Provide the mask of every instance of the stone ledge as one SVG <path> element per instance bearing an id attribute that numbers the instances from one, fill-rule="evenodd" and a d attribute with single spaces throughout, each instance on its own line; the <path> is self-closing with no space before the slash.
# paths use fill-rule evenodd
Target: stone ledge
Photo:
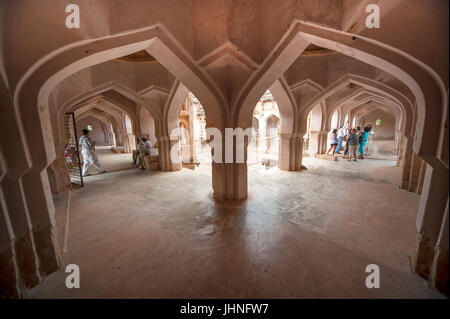
<path id="1" fill-rule="evenodd" d="M 1 272 L 0 281 L 0 298 L 17 298 L 22 296 L 21 285 L 17 281 L 18 276 L 16 267 L 13 260 L 15 257 L 11 247 L 8 247 L 8 249 L 0 254 L 0 274 Z"/>
<path id="2" fill-rule="evenodd" d="M 159 160 L 159 156 L 149 155 L 151 156 L 147 155 L 143 157 L 144 166 L 147 170 L 148 171 L 159 171 L 160 169 Z"/>
<path id="3" fill-rule="evenodd" d="M 332 161 L 338 161 L 338 156 L 334 155 L 322 154 L 315 154 L 314 156 L 315 158 L 327 160 Z"/>
<path id="4" fill-rule="evenodd" d="M 185 168 L 193 170 L 196 170 L 194 169 L 200 165 L 200 163 L 199 162 L 196 162 L 192 163 L 182 163 L 182 167 Z"/>

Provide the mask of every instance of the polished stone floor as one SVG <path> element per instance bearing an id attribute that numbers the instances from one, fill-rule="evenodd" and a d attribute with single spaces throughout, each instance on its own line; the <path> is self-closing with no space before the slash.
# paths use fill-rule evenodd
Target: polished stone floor
<path id="1" fill-rule="evenodd" d="M 100 148 L 99 158 L 108 173 L 87 178 L 85 187 L 71 191 L 68 211 L 68 194 L 55 198 L 58 238 L 62 248 L 66 242 L 68 249 L 64 256 L 63 265 L 73 263 L 80 266 L 81 289 L 66 289 L 64 266 L 30 291 L 30 298 L 390 298 L 439 298 L 443 296 L 428 288 L 427 283 L 410 272 L 410 256 L 415 244 L 415 222 L 419 200 L 418 195 L 400 190 L 397 186 L 401 173 L 394 160 L 378 159 L 350 162 L 341 159 L 336 162 L 305 157 L 303 163 L 309 169 L 301 172 L 286 172 L 256 164 L 249 167 L 249 196 L 246 202 L 218 203 L 212 199 L 210 169 L 203 164 L 196 170 L 183 169 L 177 172 L 148 172 L 131 168 L 130 154 L 115 154 Z M 368 289 L 365 285 L 365 267 L 376 263 L 381 269 L 380 289 Z"/>

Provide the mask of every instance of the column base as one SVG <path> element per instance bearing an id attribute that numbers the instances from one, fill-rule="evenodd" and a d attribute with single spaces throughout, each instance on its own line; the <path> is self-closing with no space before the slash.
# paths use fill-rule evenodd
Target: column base
<path id="1" fill-rule="evenodd" d="M 17 267 L 14 262 L 15 258 L 15 254 L 12 247 L 7 247 L 9 248 L 0 254 L 0 273 L 2 274 L 0 277 L 0 298 L 18 298 L 22 296 L 22 286 L 18 280 L 19 276 L 17 271 Z"/>
<path id="2" fill-rule="evenodd" d="M 438 247 L 435 251 L 434 259 L 432 267 L 431 275 L 429 280 L 431 287 L 435 288 L 448 297 L 449 295 L 449 253 L 447 249 L 443 250 Z"/>
<path id="3" fill-rule="evenodd" d="M 426 238 L 423 234 L 418 234 L 416 249 L 412 258 L 412 269 L 414 273 L 427 280 L 430 287 L 436 289 L 447 296 L 449 296 L 449 254 L 447 249 L 440 249 L 439 247 L 433 248 L 430 244 L 430 240 Z"/>
<path id="4" fill-rule="evenodd" d="M 247 190 L 247 163 L 212 163 L 212 184 L 214 192 L 213 197 L 218 200 L 246 200 L 248 195 Z"/>

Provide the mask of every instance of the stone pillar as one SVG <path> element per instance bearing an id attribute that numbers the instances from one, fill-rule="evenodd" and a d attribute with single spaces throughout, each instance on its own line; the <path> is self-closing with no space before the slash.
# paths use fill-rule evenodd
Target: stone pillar
<path id="1" fill-rule="evenodd" d="M 401 148 L 402 138 L 403 134 L 398 130 L 396 130 L 395 133 L 395 152 L 398 156 L 400 154 Z"/>
<path id="2" fill-rule="evenodd" d="M 446 227 L 448 210 L 448 193 L 449 189 L 448 178 L 449 171 L 446 167 L 439 163 L 434 163 L 434 167 L 428 164 L 426 169 L 422 193 L 416 225 L 418 234 L 417 239 L 416 250 L 412 260 L 413 269 L 420 276 L 432 282 L 437 280 L 441 282 L 442 278 L 448 275 L 448 232 L 448 224 Z M 447 244 L 444 244 L 445 238 L 447 236 Z"/>
<path id="3" fill-rule="evenodd" d="M 309 143 L 308 148 L 308 152 L 310 155 L 314 155 L 318 153 L 320 153 L 320 131 L 310 131 Z"/>
<path id="4" fill-rule="evenodd" d="M 39 270 L 42 278 L 48 275 L 58 269 L 61 257 L 61 252 L 58 247 L 56 226 L 54 216 L 55 213 L 48 180 L 47 170 L 33 169 L 22 177 L 22 185 L 28 209 L 30 215 L 30 219 L 35 246 L 39 261 Z"/>
<path id="5" fill-rule="evenodd" d="M 54 220 L 54 211 L 47 171 L 48 164 L 44 146 L 42 128 L 40 123 L 36 124 L 36 120 L 41 115 L 45 117 L 48 110 L 47 106 L 38 107 L 30 101 L 22 102 L 30 105 L 28 117 L 18 118 L 11 102 L 11 96 L 6 96 L 2 81 L 0 79 L 0 129 L 1 161 L 5 163 L 0 174 L 0 268 L 0 295 L 4 297 L 20 297 L 26 295 L 26 289 L 32 287 L 42 281 L 43 277 L 58 268 L 60 263 L 60 252 L 56 240 L 56 232 Z"/>
<path id="6" fill-rule="evenodd" d="M 409 192 L 413 192 L 418 193 L 422 188 L 423 179 L 425 174 L 426 164 L 418 155 L 414 154 L 412 156 L 412 160 L 409 177 L 407 189 Z"/>
<path id="7" fill-rule="evenodd" d="M 110 136 L 109 132 L 108 132 L 105 130 L 103 130 L 104 139 L 105 145 L 110 145 L 111 141 L 110 140 Z"/>
<path id="8" fill-rule="evenodd" d="M 403 167 L 402 176 L 402 181 L 401 188 L 407 190 L 409 186 L 411 174 L 411 170 L 414 153 L 413 153 L 411 140 L 404 137 L 402 156 L 402 163 Z"/>
<path id="9" fill-rule="evenodd" d="M 250 130 L 250 134 L 242 140 L 233 135 L 226 137 L 227 132 L 231 132 L 231 130 L 222 133 L 222 143 L 215 144 L 214 140 L 209 144 L 212 148 L 212 185 L 214 193 L 213 194 L 214 198 L 218 200 L 243 200 L 247 198 L 248 191 L 247 176 L 247 152 L 248 144 L 251 138 L 251 127 Z M 243 158 L 238 158 L 239 153 Z M 214 138 L 219 138 L 219 136 L 214 136 Z M 227 142 L 229 143 L 227 148 Z"/>
<path id="10" fill-rule="evenodd" d="M 123 134 L 123 142 L 124 152 L 127 153 L 131 153 L 135 148 L 136 147 L 135 142 L 135 136 L 132 134 Z"/>
<path id="11" fill-rule="evenodd" d="M 259 138 L 260 136 L 258 143 L 259 143 L 258 147 L 265 152 L 266 151 L 268 146 L 267 141 L 268 141 L 267 136 L 267 119 L 263 117 L 261 117 L 259 123 Z"/>
<path id="12" fill-rule="evenodd" d="M 426 162 L 423 160 L 421 160 L 421 166 L 420 171 L 417 182 L 417 186 L 415 190 L 415 191 L 417 194 L 421 194 L 422 192 L 425 175 L 427 166 Z"/>
<path id="13" fill-rule="evenodd" d="M 130 153 L 132 151 L 128 142 L 129 142 L 128 139 L 128 134 L 122 134 L 123 150 L 124 153 Z"/>
<path id="14" fill-rule="evenodd" d="M 68 169 L 65 160 L 66 162 L 65 155 L 63 160 L 59 157 L 47 168 L 47 172 L 49 180 L 51 190 L 52 194 L 59 194 L 64 193 L 70 189 L 71 183 Z"/>
<path id="15" fill-rule="evenodd" d="M 29 230 L 28 220 L 22 194 L 17 176 L 13 176 L 9 170 L 9 173 L 4 165 L 2 153 L 0 147 L 0 237 L 0 298 L 15 298 L 24 296 L 26 292 L 26 287 L 32 287 L 40 282 L 39 264 L 35 249 L 33 249 L 34 240 L 32 234 Z"/>
<path id="16" fill-rule="evenodd" d="M 400 135 L 398 139 L 398 153 L 397 162 L 397 166 L 402 166 L 404 165 L 404 161 L 405 143 L 405 137 L 402 135 Z"/>
<path id="17" fill-rule="evenodd" d="M 172 137 L 168 139 L 169 145 L 168 143 L 169 151 L 169 156 L 174 156 L 176 155 L 171 153 L 174 152 L 178 152 L 179 161 L 178 162 L 172 161 L 172 157 L 169 157 L 170 165 L 170 170 L 175 171 L 181 170 L 182 168 L 182 156 L 181 149 L 180 140 L 181 139 Z"/>
<path id="18" fill-rule="evenodd" d="M 293 171 L 297 171 L 301 170 L 302 165 L 302 156 L 303 138 L 304 134 L 297 133 L 295 134 L 280 134 L 279 143 L 279 161 L 278 165 L 281 170 Z"/>
<path id="19" fill-rule="evenodd" d="M 199 124 L 200 124 L 197 120 L 196 106 L 195 108 L 193 104 L 192 106 L 189 110 L 189 126 L 190 124 L 189 133 L 190 133 L 189 140 L 189 161 L 190 167 L 194 167 L 193 166 L 192 164 L 198 162 L 197 159 L 198 145 L 200 141 L 200 137 L 199 135 L 200 129 Z"/>
<path id="20" fill-rule="evenodd" d="M 123 134 L 119 132 L 117 132 L 116 134 L 115 132 L 116 142 L 116 146 L 122 146 L 124 145 L 123 140 Z"/>
<path id="21" fill-rule="evenodd" d="M 218 200 L 243 200 L 247 198 L 247 163 L 218 163 L 212 162 L 212 185 L 214 193 L 213 194 L 214 198 Z"/>
<path id="22" fill-rule="evenodd" d="M 168 136 L 163 136 L 157 137 L 158 141 L 159 161 L 160 167 L 162 171 L 177 171 L 182 169 L 182 156 L 179 142 L 181 141 L 178 136 L 175 135 L 170 137 Z M 171 153 L 174 158 L 179 157 L 179 162 L 172 161 Z M 187 145 L 187 149 L 189 149 L 190 145 Z"/>
<path id="23" fill-rule="evenodd" d="M 17 263 L 17 253 L 15 249 L 13 233 L 8 225 L 9 221 L 6 220 L 7 212 L 3 210 L 3 205 L 0 205 L 0 273 L 2 274 L 0 277 L 0 298 L 16 298 L 22 295 L 21 291 L 23 290 L 22 283 L 18 278 L 20 278 L 20 270 Z M 0 189 L 0 198 L 4 197 Z"/>
<path id="24" fill-rule="evenodd" d="M 319 146 L 319 153 L 321 154 L 325 154 L 327 150 L 328 137 L 328 133 L 327 131 L 323 131 L 320 133 Z"/>
<path id="25" fill-rule="evenodd" d="M 168 136 L 157 136 L 158 149 L 159 159 L 159 165 L 161 170 L 164 171 L 170 171 L 172 170 L 170 158 L 170 141 Z"/>

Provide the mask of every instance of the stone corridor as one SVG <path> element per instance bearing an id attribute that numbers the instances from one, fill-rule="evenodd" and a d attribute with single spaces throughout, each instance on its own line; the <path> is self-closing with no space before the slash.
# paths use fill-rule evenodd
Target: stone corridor
<path id="1" fill-rule="evenodd" d="M 319 298 L 441 298 L 441 294 L 429 289 L 425 281 L 411 274 L 409 257 L 413 250 L 415 242 L 414 231 L 419 195 L 401 190 L 396 185 L 400 176 L 400 169 L 393 160 L 368 160 L 350 163 L 342 160 L 335 162 L 305 157 L 304 162 L 308 170 L 300 172 L 284 172 L 276 168 L 266 169 L 258 164 L 249 169 L 249 197 L 246 202 L 218 203 L 213 200 L 209 176 L 203 171 L 184 170 L 169 173 L 140 171 L 136 169 L 127 169 L 89 177 L 84 188 L 71 191 L 71 198 L 67 242 L 68 252 L 64 256 L 62 269 L 49 276 L 44 283 L 31 289 L 30 298 Z M 60 246 L 64 248 L 68 194 L 55 198 L 57 224 Z M 75 263 L 80 266 L 81 288 L 69 290 L 65 286 L 65 264 Z M 381 288 L 369 290 L 365 286 L 365 266 L 373 263 L 380 265 Z M 106 169 L 121 159 L 123 155 L 100 153 L 100 160 Z"/>
<path id="2" fill-rule="evenodd" d="M 226 298 L 440 298 L 449 294 L 449 1 L 437 0 L 88 0 L 0 0 L 0 298 Z M 81 267 L 81 289 L 67 289 L 65 266 L 72 263 Z M 82 188 L 73 187 L 85 173 L 79 167 L 81 157 L 96 165 L 96 153 L 106 173 L 98 175 L 92 166 Z M 380 265 L 381 289 L 366 289 L 366 265 Z M 359 161 L 350 163 L 342 158 L 345 147 L 358 144 Z M 144 160 L 142 170 L 133 166 L 132 157 Z"/>

